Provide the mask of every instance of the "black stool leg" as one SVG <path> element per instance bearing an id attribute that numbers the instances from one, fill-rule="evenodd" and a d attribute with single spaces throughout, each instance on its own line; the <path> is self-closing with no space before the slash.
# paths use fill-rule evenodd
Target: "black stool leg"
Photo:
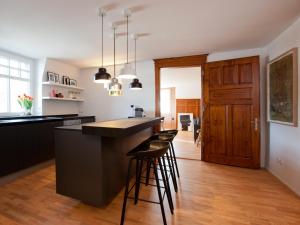
<path id="1" fill-rule="evenodd" d="M 173 210 L 174 208 L 172 199 L 171 194 L 169 187 L 168 179 L 165 176 L 165 172 L 161 162 L 160 158 L 158 158 L 158 162 L 161 174 L 165 189 L 169 205 L 171 213 L 173 214 Z"/>
<path id="2" fill-rule="evenodd" d="M 174 211 L 174 207 L 172 199 L 172 195 L 170 186 L 169 177 L 166 165 L 165 159 L 166 158 L 162 157 L 163 164 L 165 173 L 166 181 L 168 188 L 170 196 L 170 199 L 172 203 L 172 207 Z"/>
<path id="3" fill-rule="evenodd" d="M 130 179 L 130 175 L 132 160 L 134 159 L 130 159 L 128 167 L 128 169 L 126 181 L 126 185 L 124 195 L 123 205 L 121 219 L 120 225 L 123 225 L 124 223 L 125 217 L 126 205 L 128 196 L 128 192 Z"/>
<path id="4" fill-rule="evenodd" d="M 153 164 L 154 172 L 157 185 L 157 189 L 159 198 L 160 204 L 163 220 L 164 225 L 167 225 L 165 214 L 163 203 L 162 195 L 161 193 L 159 180 L 156 164 L 154 160 L 152 162 Z"/>
<path id="5" fill-rule="evenodd" d="M 175 159 L 173 159 L 173 155 L 171 145 L 170 146 L 168 150 L 170 153 L 170 155 L 169 155 L 172 168 L 172 171 L 175 179 L 176 179 L 175 164 L 174 163 Z M 171 143 L 170 141 L 169 143 Z"/>
<path id="6" fill-rule="evenodd" d="M 149 184 L 149 180 L 150 176 L 151 165 L 150 161 L 147 161 L 147 165 L 146 178 L 146 186 L 150 185 Z"/>
<path id="7" fill-rule="evenodd" d="M 140 189 L 140 184 L 142 171 L 143 165 L 143 160 L 138 160 L 137 159 L 137 163 L 136 170 L 137 168 L 137 172 L 136 175 L 137 173 L 135 188 L 135 195 L 134 204 L 137 204 L 138 200 L 139 193 Z M 138 163 L 139 161 L 141 162 L 139 163 Z"/>
<path id="8" fill-rule="evenodd" d="M 173 143 L 172 141 L 171 143 L 171 147 L 174 159 L 176 169 L 178 178 L 180 177 L 179 174 L 179 172 L 177 162 L 174 148 Z"/>
<path id="9" fill-rule="evenodd" d="M 167 161 L 169 166 L 170 171 L 172 180 L 173 181 L 173 185 L 176 193 L 178 191 L 177 182 L 175 172 L 173 167 L 171 163 L 172 159 L 170 160 L 168 152 L 166 152 Z"/>

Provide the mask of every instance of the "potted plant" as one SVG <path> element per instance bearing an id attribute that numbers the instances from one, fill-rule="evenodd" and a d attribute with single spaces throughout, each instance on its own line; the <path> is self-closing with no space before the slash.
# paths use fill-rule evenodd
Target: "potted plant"
<path id="1" fill-rule="evenodd" d="M 17 100 L 19 104 L 23 110 L 24 111 L 24 115 L 31 115 L 31 111 L 33 99 L 34 98 L 28 95 L 24 94 L 25 95 L 18 96 L 18 100 Z"/>

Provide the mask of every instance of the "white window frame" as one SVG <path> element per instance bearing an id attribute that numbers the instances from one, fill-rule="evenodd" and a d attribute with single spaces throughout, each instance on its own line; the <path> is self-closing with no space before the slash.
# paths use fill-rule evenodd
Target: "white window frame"
<path id="1" fill-rule="evenodd" d="M 20 112 L 12 112 L 11 109 L 11 80 L 13 80 L 24 81 L 29 82 L 29 92 L 31 93 L 27 93 L 25 94 L 32 95 L 33 90 L 32 89 L 32 84 L 33 64 L 33 60 L 29 58 L 21 56 L 16 54 L 10 53 L 0 50 L 0 56 L 4 56 L 4 57 L 8 58 L 10 64 L 10 60 L 12 59 L 17 61 L 20 62 L 26 63 L 30 65 L 30 69 L 29 71 L 20 69 L 20 71 L 24 71 L 29 72 L 29 78 L 27 79 L 28 78 L 15 77 L 10 75 L 10 69 L 15 67 L 0 65 L 3 67 L 7 67 L 9 71 L 9 75 L 0 74 L 0 77 L 3 78 L 7 78 L 8 80 L 8 98 L 7 105 L 8 111 L 6 112 L 0 112 L 0 115 L 7 115 L 20 114 Z"/>

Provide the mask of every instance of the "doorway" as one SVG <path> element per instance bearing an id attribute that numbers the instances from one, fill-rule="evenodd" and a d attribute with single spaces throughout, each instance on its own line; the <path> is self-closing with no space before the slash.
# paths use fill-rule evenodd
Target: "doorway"
<path id="1" fill-rule="evenodd" d="M 164 119 L 162 126 L 163 130 L 177 129 L 178 133 L 174 141 L 176 154 L 178 158 L 201 160 L 200 136 L 200 126 L 201 120 L 200 113 L 201 91 L 201 67 L 168 68 L 162 68 L 160 72 L 160 93 L 161 99 L 160 103 L 161 115 Z"/>

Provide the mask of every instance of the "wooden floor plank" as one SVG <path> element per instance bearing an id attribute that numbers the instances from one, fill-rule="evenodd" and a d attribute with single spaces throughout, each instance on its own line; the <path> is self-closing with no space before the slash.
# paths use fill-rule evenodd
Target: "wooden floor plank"
<path id="1" fill-rule="evenodd" d="M 278 180 L 265 170 L 252 170 L 206 163 L 199 161 L 178 159 L 181 175 L 179 182 L 179 190 L 177 194 L 173 193 L 173 199 L 175 206 L 175 214 L 171 216 L 166 200 L 165 207 L 168 224 L 173 225 L 204 225 L 208 224 L 225 225 L 232 225 L 236 224 L 243 225 L 300 225 L 300 198 L 292 192 Z M 65 225 L 115 225 L 119 224 L 123 197 L 123 192 L 119 194 L 107 207 L 99 208 L 92 207 L 70 198 L 55 194 L 55 167 L 52 165 L 0 187 L 0 225 L 7 225 Z M 144 225 L 162 224 L 160 209 L 158 205 L 140 202 L 135 206 L 130 199 L 127 209 L 126 224 L 131 225 L 146 224 Z M 145 197 L 157 198 L 156 189 L 143 187 L 142 192 Z"/>

